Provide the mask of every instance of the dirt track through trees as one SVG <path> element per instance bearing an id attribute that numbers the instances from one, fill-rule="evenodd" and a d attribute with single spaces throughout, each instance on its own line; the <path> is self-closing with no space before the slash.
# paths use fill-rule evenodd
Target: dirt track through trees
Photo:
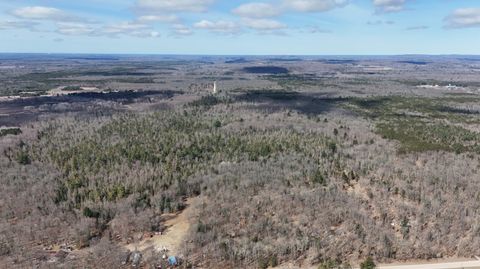
<path id="1" fill-rule="evenodd" d="M 169 214 L 165 215 L 167 219 L 165 223 L 166 229 L 161 235 L 155 235 L 151 238 L 146 239 L 139 242 L 124 246 L 131 251 L 143 251 L 150 248 L 153 248 L 157 251 L 161 251 L 166 246 L 169 255 L 181 255 L 181 247 L 185 240 L 191 226 L 192 226 L 195 214 L 195 208 L 201 199 L 197 197 L 195 198 L 191 198 L 187 200 L 187 208 L 178 214 Z"/>

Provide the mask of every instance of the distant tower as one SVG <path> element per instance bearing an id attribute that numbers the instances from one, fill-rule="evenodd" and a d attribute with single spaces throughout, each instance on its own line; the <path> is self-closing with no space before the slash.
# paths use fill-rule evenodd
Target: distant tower
<path id="1" fill-rule="evenodd" d="M 217 81 L 214 81 L 213 88 L 213 94 L 216 94 L 217 92 Z"/>

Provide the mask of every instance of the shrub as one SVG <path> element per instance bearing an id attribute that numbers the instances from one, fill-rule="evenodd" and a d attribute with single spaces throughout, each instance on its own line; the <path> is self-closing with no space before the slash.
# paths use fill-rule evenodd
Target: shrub
<path id="1" fill-rule="evenodd" d="M 372 258 L 371 257 L 367 257 L 365 261 L 361 263 L 360 268 L 363 269 L 375 269 L 376 267 L 376 266 Z"/>
<path id="2" fill-rule="evenodd" d="M 258 263 L 258 268 L 261 269 L 266 269 L 270 266 L 269 265 L 268 259 L 262 256 L 260 258 L 259 256 Z"/>
<path id="3" fill-rule="evenodd" d="M 22 133 L 21 129 L 19 128 L 3 128 L 5 129 L 0 129 L 0 137 L 8 135 L 18 135 Z"/>
<path id="4" fill-rule="evenodd" d="M 278 266 L 278 260 L 277 255 L 271 255 L 269 261 L 269 265 L 270 267 L 274 267 Z"/>
<path id="5" fill-rule="evenodd" d="M 27 165 L 31 163 L 31 160 L 29 154 L 25 151 L 21 150 L 17 155 L 16 159 L 18 163 L 23 165 Z"/>
<path id="6" fill-rule="evenodd" d="M 326 181 L 323 172 L 318 169 L 317 169 L 314 174 L 313 174 L 311 179 L 313 183 L 317 184 L 326 185 Z"/>
<path id="7" fill-rule="evenodd" d="M 334 260 L 328 259 L 327 260 L 322 262 L 318 267 L 318 269 L 334 269 L 338 268 L 338 265 Z"/>
<path id="8" fill-rule="evenodd" d="M 98 219 L 100 217 L 100 213 L 96 211 L 89 208 L 90 207 L 85 207 L 83 210 L 83 215 L 88 218 L 94 218 Z"/>
<path id="9" fill-rule="evenodd" d="M 328 147 L 332 153 L 335 153 L 337 150 L 337 146 L 335 142 L 330 142 L 328 145 Z"/>

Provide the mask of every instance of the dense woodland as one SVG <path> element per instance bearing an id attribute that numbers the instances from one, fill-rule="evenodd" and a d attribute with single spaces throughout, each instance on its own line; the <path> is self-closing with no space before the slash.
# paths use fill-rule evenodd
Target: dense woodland
<path id="1" fill-rule="evenodd" d="M 193 221 L 179 253 L 185 268 L 265 268 L 286 265 L 324 269 L 361 267 L 371 269 L 375 263 L 438 258 L 470 258 L 479 254 L 480 244 L 480 99 L 474 89 L 480 85 L 463 62 L 456 59 L 428 59 L 428 64 L 384 59 L 374 64 L 393 66 L 391 71 L 375 73 L 367 70 L 373 60 L 358 59 L 300 60 L 262 59 L 262 64 L 256 64 L 258 59 L 200 59 L 147 62 L 143 59 L 84 62 L 43 60 L 27 69 L 13 69 L 0 75 L 5 81 L 1 95 L 44 95 L 57 88 L 52 96 L 0 99 L 0 243 L 0 268 L 131 268 L 131 263 L 124 264 L 127 244 L 141 241 L 143 235 L 165 232 L 166 216 L 194 210 Z M 151 249 L 143 252 L 142 267 L 153 269 L 160 255 Z M 215 78 L 222 93 L 208 94 Z M 447 91 L 443 86 L 452 83 L 465 87 Z M 93 92 L 82 87 L 98 87 L 103 92 Z M 431 84 L 437 88 L 420 88 L 416 86 Z M 62 253 L 61 246 L 72 248 Z M 190 206 L 192 198 L 200 202 Z M 69 90 L 81 92 L 66 95 Z"/>
<path id="2" fill-rule="evenodd" d="M 79 249 L 90 247 L 94 253 L 67 262 L 81 264 L 91 259 L 110 266 L 121 266 L 121 243 L 129 241 L 139 231 L 162 231 L 161 213 L 182 211 L 186 198 L 200 196 L 206 198 L 198 210 L 198 219 L 184 248 L 188 263 L 205 266 L 266 268 L 290 261 L 305 261 L 328 268 L 343 266 L 371 257 L 378 261 L 456 256 L 467 257 L 475 255 L 480 247 L 478 159 L 478 135 L 472 131 L 459 132 L 454 125 L 436 127 L 439 115 L 454 115 L 465 112 L 440 110 L 435 116 L 424 114 L 420 119 L 407 113 L 404 120 L 392 115 L 393 107 L 403 111 L 410 99 L 346 99 L 335 105 L 349 109 L 356 114 L 344 110 L 314 115 L 295 110 L 270 111 L 252 101 L 235 101 L 235 97 L 215 97 L 209 96 L 176 109 L 143 113 L 120 113 L 112 116 L 66 117 L 34 123 L 22 129 L 22 133 L 6 134 L 2 139 L 2 168 L 0 232 L 1 259 L 5 264 L 46 265 L 47 254 L 42 251 L 45 246 L 67 242 Z M 382 102 L 390 102 L 390 110 L 381 107 Z M 468 113 L 473 120 L 478 120 L 476 113 Z M 420 102 L 440 102 L 431 98 Z M 427 128 L 417 128 L 414 124 L 424 124 Z"/>

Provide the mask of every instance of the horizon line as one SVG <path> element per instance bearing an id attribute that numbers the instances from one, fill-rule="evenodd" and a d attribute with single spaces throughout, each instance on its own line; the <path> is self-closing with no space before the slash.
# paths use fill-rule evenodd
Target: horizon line
<path id="1" fill-rule="evenodd" d="M 106 55 L 129 56 L 143 56 L 141 55 L 150 56 L 281 56 L 294 57 L 292 56 L 301 57 L 312 57 L 335 56 L 479 56 L 480 58 L 480 54 L 473 54 L 451 53 L 439 54 L 417 53 L 381 54 L 223 54 L 181 53 L 113 53 L 91 52 L 0 52 L 0 55 L 16 54 L 41 55 Z"/>

